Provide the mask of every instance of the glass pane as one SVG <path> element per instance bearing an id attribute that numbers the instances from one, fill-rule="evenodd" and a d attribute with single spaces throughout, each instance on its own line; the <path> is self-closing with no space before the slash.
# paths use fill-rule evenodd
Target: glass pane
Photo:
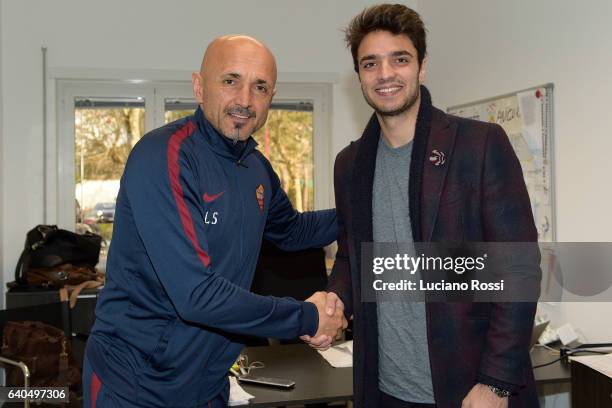
<path id="1" fill-rule="evenodd" d="M 270 110 L 266 124 L 257 132 L 253 136 L 259 144 L 258 148 L 268 159 L 279 176 L 283 188 L 287 193 L 294 207 L 299 211 L 310 211 L 314 209 L 313 134 L 313 110 L 312 103 L 306 102 L 291 102 L 274 102 Z M 192 114 L 197 106 L 193 100 L 165 99 L 165 122 L 168 123 Z"/>
<path id="2" fill-rule="evenodd" d="M 124 169 L 127 158 L 132 148 L 144 133 L 144 98 L 139 97 L 134 99 L 108 98 L 79 98 L 75 100 L 75 185 L 77 231 L 81 232 L 90 231 L 102 235 L 105 241 L 101 254 L 101 264 L 105 264 L 107 250 L 112 236 L 116 197 L 119 189 L 119 181 Z"/>
<path id="3" fill-rule="evenodd" d="M 299 211 L 310 211 L 314 209 L 313 135 L 313 111 L 286 110 L 280 109 L 271 109 L 266 124 L 253 135 L 258 144 L 258 148 L 268 159 L 279 176 L 283 188 L 287 193 L 295 208 Z"/>
<path id="4" fill-rule="evenodd" d="M 165 110 L 164 119 L 166 124 L 177 120 L 182 118 L 193 114 L 197 107 L 197 105 L 193 99 L 165 99 Z"/>
<path id="5" fill-rule="evenodd" d="M 182 118 L 193 114 L 195 110 L 183 110 L 177 111 L 179 110 L 175 111 L 166 111 L 165 114 L 165 123 L 167 124 L 175 121 Z"/>

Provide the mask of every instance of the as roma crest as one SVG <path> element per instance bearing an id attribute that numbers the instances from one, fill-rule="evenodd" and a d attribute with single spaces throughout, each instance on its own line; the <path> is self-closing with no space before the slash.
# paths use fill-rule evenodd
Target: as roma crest
<path id="1" fill-rule="evenodd" d="M 264 209 L 264 186 L 261 184 L 259 184 L 256 190 L 256 197 L 259 208 L 262 213 Z"/>

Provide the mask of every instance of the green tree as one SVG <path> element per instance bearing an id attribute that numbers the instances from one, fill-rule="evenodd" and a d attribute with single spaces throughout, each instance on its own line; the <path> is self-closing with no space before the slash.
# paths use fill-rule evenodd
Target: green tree
<path id="1" fill-rule="evenodd" d="M 144 108 L 114 108 L 112 109 L 76 109 L 75 114 L 75 146 L 76 182 L 83 180 L 111 180 L 120 178 L 131 149 L 142 136 L 144 132 Z M 83 174 L 81 174 L 81 163 L 83 167 Z"/>
<path id="2" fill-rule="evenodd" d="M 270 161 L 273 167 L 278 174 L 283 188 L 287 193 L 293 204 L 300 212 L 314 209 L 313 156 L 313 133 L 312 112 L 277 110 L 271 110 L 265 125 L 253 135 L 258 144 L 258 148 Z"/>

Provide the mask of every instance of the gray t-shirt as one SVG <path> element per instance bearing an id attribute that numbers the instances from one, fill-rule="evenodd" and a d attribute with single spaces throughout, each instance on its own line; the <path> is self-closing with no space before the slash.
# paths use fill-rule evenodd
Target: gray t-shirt
<path id="1" fill-rule="evenodd" d="M 379 389 L 387 394 L 404 401 L 419 403 L 434 403 L 426 330 L 425 304 L 421 302 L 383 301 L 377 299 L 379 371 Z M 412 142 L 397 148 L 391 148 L 381 134 L 377 152 L 373 191 L 373 237 L 375 242 L 413 243 L 412 233 L 409 216 L 409 199 L 408 195 L 409 173 L 412 149 Z"/>

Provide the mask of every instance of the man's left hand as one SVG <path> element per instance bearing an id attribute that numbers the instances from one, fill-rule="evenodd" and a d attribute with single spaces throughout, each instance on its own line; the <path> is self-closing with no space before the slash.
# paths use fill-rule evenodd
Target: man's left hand
<path id="1" fill-rule="evenodd" d="M 463 400 L 462 403 L 461 408 L 508 408 L 508 398 L 502 398 L 497 395 L 486 385 L 478 383 L 474 386 Z"/>

